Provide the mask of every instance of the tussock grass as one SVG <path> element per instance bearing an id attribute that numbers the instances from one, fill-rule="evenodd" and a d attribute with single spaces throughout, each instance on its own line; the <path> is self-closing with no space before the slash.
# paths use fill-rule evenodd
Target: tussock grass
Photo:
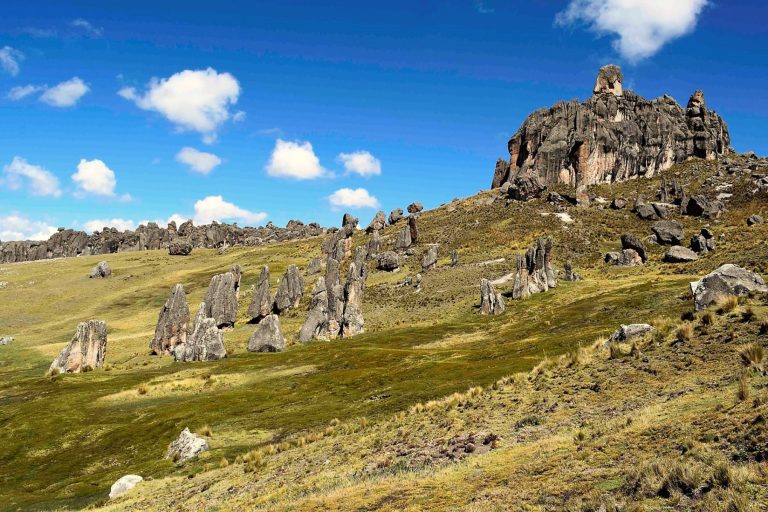
<path id="1" fill-rule="evenodd" d="M 732 296 L 727 296 L 716 303 L 716 310 L 718 315 L 724 315 L 733 312 L 737 309 L 739 305 L 739 301 L 738 297 Z"/>
<path id="2" fill-rule="evenodd" d="M 693 335 L 693 324 L 689 322 L 685 322 L 680 324 L 675 331 L 675 338 L 677 341 L 682 343 L 690 341 Z"/>

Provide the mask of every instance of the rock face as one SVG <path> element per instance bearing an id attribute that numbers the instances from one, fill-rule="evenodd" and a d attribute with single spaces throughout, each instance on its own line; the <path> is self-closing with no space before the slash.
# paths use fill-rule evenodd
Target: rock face
<path id="1" fill-rule="evenodd" d="M 680 245 L 684 238 L 683 226 L 677 221 L 666 221 L 659 221 L 653 224 L 652 229 L 657 242 L 661 245 Z"/>
<path id="2" fill-rule="evenodd" d="M 105 360 L 107 345 L 107 329 L 105 321 L 95 320 L 80 323 L 77 327 L 75 335 L 50 366 L 50 371 L 57 371 L 63 373 L 77 373 L 101 367 Z"/>
<path id="3" fill-rule="evenodd" d="M 153 338 L 150 342 L 151 353 L 157 355 L 172 352 L 177 345 L 186 343 L 190 317 L 190 313 L 184 288 L 182 284 L 176 284 L 172 290 L 171 295 L 164 305 L 160 313 Z"/>
<path id="4" fill-rule="evenodd" d="M 252 322 L 258 323 L 263 318 L 271 313 L 273 304 L 270 289 L 270 279 L 269 268 L 265 265 L 261 270 L 257 284 L 248 312 Z"/>
<path id="5" fill-rule="evenodd" d="M 424 255 L 422 262 L 422 271 L 426 272 L 435 268 L 437 263 L 438 257 L 438 244 L 430 244 L 427 251 Z"/>
<path id="6" fill-rule="evenodd" d="M 606 254 L 604 261 L 609 265 L 624 266 L 626 267 L 642 265 L 643 261 L 640 255 L 633 249 L 623 249 L 622 251 L 616 252 L 610 252 Z"/>
<path id="7" fill-rule="evenodd" d="M 231 271 L 221 274 L 214 275 L 210 283 L 204 299 L 206 306 L 206 310 L 205 314 L 206 318 L 213 318 L 219 328 L 229 328 L 235 325 L 238 304 L 241 274 L 241 270 L 239 265 L 235 265 Z"/>
<path id="8" fill-rule="evenodd" d="M 512 296 L 514 300 L 523 299 L 532 294 L 544 292 L 557 286 L 556 274 L 551 264 L 551 254 L 553 246 L 552 238 L 540 238 L 535 246 L 529 248 L 524 257 L 517 255 Z"/>
<path id="9" fill-rule="evenodd" d="M 385 251 L 379 255 L 377 268 L 386 271 L 391 272 L 399 269 L 399 257 L 397 253 L 393 251 Z"/>
<path id="10" fill-rule="evenodd" d="M 733 264 L 725 264 L 706 276 L 702 280 L 691 283 L 691 288 L 694 298 L 695 311 L 699 311 L 716 302 L 729 296 L 744 296 L 751 292 L 768 293 L 768 287 L 763 279 L 758 274 Z"/>
<path id="11" fill-rule="evenodd" d="M 190 241 L 186 239 L 180 238 L 176 238 L 170 242 L 168 248 L 169 255 L 176 256 L 186 256 L 191 254 L 193 247 Z"/>
<path id="12" fill-rule="evenodd" d="M 112 271 L 110 266 L 107 261 L 101 261 L 94 267 L 89 275 L 89 278 L 106 278 L 112 275 Z"/>
<path id="13" fill-rule="evenodd" d="M 557 103 L 553 107 L 539 110 L 530 115 L 508 143 L 510 160 L 497 162 L 492 183 L 494 188 L 510 183 L 519 187 L 519 177 L 539 178 L 544 185 L 562 183 L 575 186 L 621 181 L 639 176 L 651 177 L 675 164 L 693 157 L 712 159 L 730 152 L 730 136 L 725 122 L 715 113 L 706 108 L 703 93 L 696 91 L 685 109 L 668 95 L 649 101 L 630 91 L 623 91 L 621 70 L 615 66 L 606 66 L 599 72 L 591 98 L 582 103 L 575 100 Z"/>
<path id="14" fill-rule="evenodd" d="M 290 309 L 298 306 L 303 295 L 304 289 L 304 282 L 296 265 L 289 265 L 279 285 L 278 291 L 275 295 L 274 305 L 273 308 L 276 313 L 281 314 Z"/>
<path id="15" fill-rule="evenodd" d="M 206 307 L 205 303 L 201 303 L 192 327 L 188 335 L 186 343 L 177 344 L 173 349 L 174 360 L 178 362 L 193 361 L 207 361 L 224 359 L 227 355 L 223 337 L 223 332 L 218 328 L 214 319 L 205 317 L 206 311 Z"/>
<path id="16" fill-rule="evenodd" d="M 663 261 L 669 263 L 683 263 L 695 261 L 699 258 L 696 253 L 690 249 L 680 246 L 671 246 L 665 253 L 663 257 Z"/>
<path id="17" fill-rule="evenodd" d="M 503 313 L 505 309 L 504 299 L 501 293 L 496 292 L 489 280 L 482 278 L 480 286 L 480 310 L 482 315 L 495 315 Z"/>
<path id="18" fill-rule="evenodd" d="M 266 317 L 257 325 L 256 329 L 249 339 L 248 347 L 248 351 L 255 352 L 280 352 L 284 350 L 285 346 L 285 339 L 282 334 L 278 315 L 271 314 Z"/>
<path id="19" fill-rule="evenodd" d="M 138 475 L 125 475 L 116 481 L 111 487 L 109 495 L 109 499 L 114 499 L 126 493 L 132 489 L 144 479 Z"/>
<path id="20" fill-rule="evenodd" d="M 207 441 L 203 438 L 195 434 L 191 433 L 189 429 L 185 428 L 177 439 L 170 443 L 165 457 L 172 460 L 177 463 L 182 463 L 196 456 L 202 452 L 208 450 L 209 446 Z"/>
<path id="21" fill-rule="evenodd" d="M 632 339 L 644 336 L 649 333 L 655 330 L 650 324 L 622 324 L 619 329 L 613 332 L 607 341 L 608 343 L 613 342 L 625 342 Z"/>

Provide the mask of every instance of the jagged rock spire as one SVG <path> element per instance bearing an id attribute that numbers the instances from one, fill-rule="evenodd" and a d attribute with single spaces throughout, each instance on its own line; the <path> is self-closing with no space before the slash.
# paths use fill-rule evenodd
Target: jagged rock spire
<path id="1" fill-rule="evenodd" d="M 609 93 L 619 97 L 623 96 L 623 90 L 622 85 L 623 79 L 623 75 L 619 66 L 611 64 L 602 67 L 599 71 L 593 91 L 594 94 L 600 94 Z"/>

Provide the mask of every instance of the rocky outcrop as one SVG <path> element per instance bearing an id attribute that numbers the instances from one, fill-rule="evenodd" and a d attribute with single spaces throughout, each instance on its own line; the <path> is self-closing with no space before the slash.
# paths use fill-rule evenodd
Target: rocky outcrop
<path id="1" fill-rule="evenodd" d="M 516 258 L 516 270 L 513 283 L 512 298 L 516 300 L 525 298 L 532 294 L 544 292 L 557 286 L 556 274 L 551 264 L 551 255 L 553 247 L 553 242 L 551 238 L 540 238 L 534 246 L 529 248 L 524 257 L 519 254 Z"/>
<path id="2" fill-rule="evenodd" d="M 180 464 L 190 459 L 195 457 L 200 453 L 209 449 L 208 442 L 202 437 L 190 432 L 189 428 L 185 428 L 177 439 L 170 443 L 166 454 L 166 458 Z"/>
<path id="3" fill-rule="evenodd" d="M 192 253 L 193 248 L 192 244 L 189 240 L 181 238 L 174 238 L 169 244 L 168 249 L 169 255 L 176 256 L 186 256 Z"/>
<path id="4" fill-rule="evenodd" d="M 178 362 L 193 361 L 209 361 L 222 359 L 228 356 L 224 345 L 223 332 L 217 327 L 216 322 L 213 318 L 206 318 L 206 307 L 205 303 L 201 303 L 196 316 L 194 322 L 185 342 L 176 345 L 173 349 L 174 360 Z"/>
<path id="5" fill-rule="evenodd" d="M 623 90 L 621 72 L 617 66 L 605 66 L 598 75 L 592 97 L 580 104 L 577 100 L 556 103 L 553 107 L 539 110 L 530 115 L 508 143 L 509 162 L 497 161 L 492 186 L 501 187 L 507 182 L 521 189 L 521 178 L 538 178 L 543 185 L 564 183 L 575 187 L 624 180 L 640 176 L 650 177 L 692 157 L 712 159 L 730 152 L 730 136 L 725 122 L 714 112 L 706 108 L 703 93 L 695 91 L 685 109 L 669 96 L 648 100 L 630 91 Z M 532 195 L 515 193 L 524 198 Z"/>
<path id="6" fill-rule="evenodd" d="M 110 266 L 107 261 L 101 261 L 93 268 L 89 275 L 89 278 L 106 278 L 112 275 L 112 271 Z"/>
<path id="7" fill-rule="evenodd" d="M 77 373 L 102 367 L 106 356 L 107 344 L 107 329 L 106 322 L 99 320 L 90 320 L 86 322 L 81 322 L 77 327 L 76 332 L 70 341 L 52 363 L 50 367 L 50 372 L 71 373 Z"/>
<path id="8" fill-rule="evenodd" d="M 389 272 L 395 271 L 399 269 L 399 257 L 397 253 L 393 251 L 385 251 L 379 255 L 377 269 Z"/>
<path id="9" fill-rule="evenodd" d="M 656 242 L 661 245 L 680 245 L 684 238 L 683 225 L 676 221 L 669 221 L 665 220 L 654 223 L 651 229 L 655 237 Z"/>
<path id="10" fill-rule="evenodd" d="M 144 479 L 138 475 L 125 475 L 112 484 L 109 495 L 109 499 L 114 499 L 126 493 L 132 489 Z"/>
<path id="11" fill-rule="evenodd" d="M 487 279 L 482 279 L 480 286 L 480 312 L 484 315 L 497 315 L 503 313 L 505 310 L 505 305 L 503 297 L 500 293 L 496 292 L 491 282 Z"/>
<path id="12" fill-rule="evenodd" d="M 253 352 L 280 352 L 284 350 L 286 343 L 281 331 L 280 321 L 278 315 L 274 314 L 270 314 L 259 323 L 249 340 L 247 350 Z"/>
<path id="13" fill-rule="evenodd" d="M 252 322 L 257 323 L 263 318 L 270 314 L 272 310 L 273 303 L 270 291 L 270 275 L 268 266 L 263 266 L 258 279 L 257 285 L 252 298 L 251 304 L 249 305 L 248 314 Z"/>
<path id="14" fill-rule="evenodd" d="M 698 281 L 691 283 L 691 289 L 694 299 L 695 310 L 698 311 L 729 296 L 745 296 L 751 292 L 768 293 L 768 287 L 763 279 L 758 274 L 733 264 L 725 264 Z"/>
<path id="15" fill-rule="evenodd" d="M 663 261 L 667 263 L 685 263 L 695 261 L 699 258 L 696 253 L 690 249 L 680 246 L 673 246 L 668 248 L 663 257 Z"/>
<path id="16" fill-rule="evenodd" d="M 425 272 L 432 270 L 436 267 L 438 258 L 438 252 L 439 244 L 430 244 L 426 252 L 423 257 L 422 262 L 422 270 Z"/>
<path id="17" fill-rule="evenodd" d="M 152 354 L 158 355 L 166 353 L 171 353 L 177 345 L 186 343 L 190 317 L 190 313 L 184 288 L 182 284 L 176 284 L 172 290 L 170 297 L 165 303 L 160 312 L 154 335 L 149 345 Z"/>
<path id="18" fill-rule="evenodd" d="M 205 296 L 204 302 L 206 305 L 205 318 L 213 318 L 219 328 L 232 328 L 235 324 L 238 306 L 239 293 L 241 276 L 241 269 L 239 265 L 235 265 L 229 272 L 215 275 L 212 278 Z"/>
<path id="19" fill-rule="evenodd" d="M 304 291 L 304 281 L 298 269 L 295 265 L 289 265 L 279 285 L 278 290 L 275 295 L 273 309 L 276 313 L 281 314 L 292 308 L 298 307 Z"/>

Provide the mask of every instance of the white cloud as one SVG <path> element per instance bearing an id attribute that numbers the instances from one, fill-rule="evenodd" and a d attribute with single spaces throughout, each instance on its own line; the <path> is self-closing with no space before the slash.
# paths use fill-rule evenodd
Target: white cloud
<path id="1" fill-rule="evenodd" d="M 96 37 L 101 36 L 103 32 L 103 28 L 94 26 L 93 24 L 86 20 L 81 18 L 79 18 L 72 21 L 71 25 L 76 28 L 81 29 L 87 33 L 91 35 Z"/>
<path id="2" fill-rule="evenodd" d="M 192 130 L 201 133 L 207 143 L 213 142 L 219 127 L 231 117 L 230 106 L 237 103 L 241 90 L 238 81 L 230 73 L 219 73 L 211 68 L 204 70 L 185 70 L 163 79 L 151 78 L 147 91 L 142 95 L 133 87 L 122 88 L 118 93 L 121 97 L 134 102 L 141 109 L 158 112 L 174 123 L 179 130 L 184 131 Z"/>
<path id="3" fill-rule="evenodd" d="M 61 191 L 59 187 L 59 181 L 56 176 L 42 167 L 30 164 L 23 158 L 15 156 L 10 164 L 4 166 L 4 172 L 6 176 L 6 182 L 9 188 L 16 190 L 22 188 L 25 181 L 31 194 L 39 196 L 50 196 L 57 197 L 61 196 Z"/>
<path id="4" fill-rule="evenodd" d="M 72 180 L 77 184 L 79 193 L 111 197 L 115 196 L 116 177 L 114 171 L 109 168 L 103 161 L 97 159 L 91 160 L 82 159 L 77 167 L 77 172 L 72 175 Z M 131 199 L 128 195 L 121 199 Z"/>
<path id="5" fill-rule="evenodd" d="M 239 123 L 240 122 L 244 122 L 247 116 L 246 112 L 245 112 L 241 110 L 236 112 L 235 112 L 233 116 L 233 122 Z"/>
<path id="6" fill-rule="evenodd" d="M 668 42 L 693 31 L 700 13 L 709 2 L 705 0 L 572 0 L 566 9 L 557 15 L 556 22 L 561 25 L 569 25 L 582 22 L 599 34 L 614 34 L 619 37 L 613 43 L 614 48 L 624 57 L 630 61 L 635 62 L 654 55 Z"/>
<path id="7" fill-rule="evenodd" d="M 75 105 L 79 99 L 90 91 L 90 87 L 77 76 L 67 81 L 62 82 L 55 86 L 48 89 L 40 96 L 40 100 L 49 105 L 56 107 L 69 107 Z"/>
<path id="8" fill-rule="evenodd" d="M 350 208 L 379 208 L 380 204 L 376 197 L 370 195 L 366 189 L 360 188 L 354 189 L 346 188 L 342 188 L 333 193 L 328 199 L 333 209 Z"/>
<path id="9" fill-rule="evenodd" d="M 12 76 L 17 76 L 20 70 L 19 63 L 24 57 L 23 53 L 9 46 L 0 47 L 0 67 L 6 72 Z"/>
<path id="10" fill-rule="evenodd" d="M 216 154 L 204 152 L 198 150 L 190 147 L 184 147 L 176 154 L 176 160 L 181 163 L 188 165 L 190 169 L 198 173 L 207 174 L 223 162 Z"/>
<path id="11" fill-rule="evenodd" d="M 278 138 L 266 168 L 267 174 L 274 177 L 290 178 L 300 180 L 309 180 L 327 176 L 328 172 L 320 165 L 319 158 L 315 155 L 311 142 L 291 141 L 285 141 Z"/>
<path id="12" fill-rule="evenodd" d="M 53 234 L 57 232 L 57 228 L 41 221 L 34 221 L 15 214 L 0 217 L 0 240 L 8 241 L 9 240 L 46 240 Z"/>
<path id="13" fill-rule="evenodd" d="M 340 153 L 336 159 L 343 164 L 347 172 L 353 172 L 365 177 L 367 177 L 381 174 L 381 162 L 368 151 L 358 151 L 351 153 Z"/>
<path id="14" fill-rule="evenodd" d="M 253 212 L 239 207 L 226 201 L 220 196 L 208 196 L 203 199 L 197 201 L 194 206 L 194 214 L 193 221 L 195 225 L 208 224 L 214 221 L 221 221 L 225 220 L 234 221 L 239 221 L 248 224 L 254 225 L 264 220 L 268 215 L 263 212 Z M 177 214 L 171 217 L 175 219 L 181 218 Z"/>
<path id="15" fill-rule="evenodd" d="M 106 227 L 110 228 L 114 227 L 120 231 L 132 230 L 136 230 L 136 223 L 129 219 L 115 218 L 113 219 L 96 219 L 85 222 L 83 226 L 87 232 L 91 232 L 100 231 Z"/>
<path id="16" fill-rule="evenodd" d="M 33 94 L 45 89 L 45 86 L 38 86 L 30 84 L 23 86 L 18 86 L 11 88 L 7 96 L 7 97 L 13 101 L 17 101 L 32 94 Z"/>

